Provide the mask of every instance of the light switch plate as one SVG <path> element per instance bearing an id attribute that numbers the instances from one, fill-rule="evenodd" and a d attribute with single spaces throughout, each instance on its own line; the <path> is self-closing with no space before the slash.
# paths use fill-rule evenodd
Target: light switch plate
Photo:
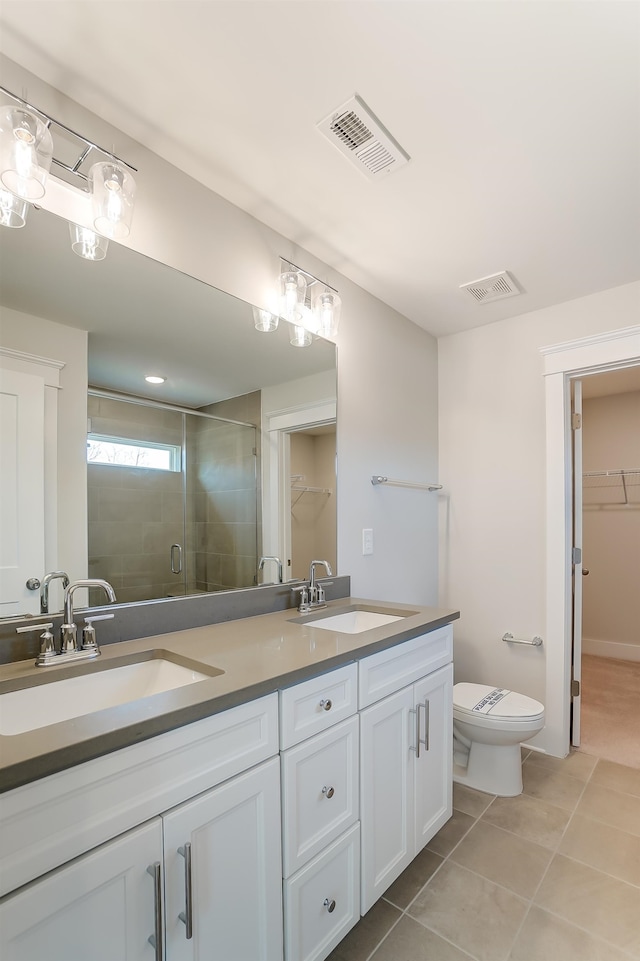
<path id="1" fill-rule="evenodd" d="M 362 529 L 362 551 L 363 555 L 372 555 L 374 551 L 373 548 L 373 529 Z"/>

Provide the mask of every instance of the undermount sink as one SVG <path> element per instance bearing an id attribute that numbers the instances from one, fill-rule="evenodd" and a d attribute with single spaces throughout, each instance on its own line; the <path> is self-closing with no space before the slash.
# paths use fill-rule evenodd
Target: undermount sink
<path id="1" fill-rule="evenodd" d="M 190 662 L 182 658 L 173 659 L 167 652 L 149 651 L 123 663 L 121 659 L 113 666 L 96 665 L 97 669 L 58 679 L 37 678 L 37 684 L 0 694 L 0 735 L 16 735 L 120 705 L 196 683 L 224 673 L 216 668 Z"/>
<path id="2" fill-rule="evenodd" d="M 398 612 L 388 613 L 380 611 L 356 608 L 347 610 L 310 620 L 305 619 L 304 623 L 315 628 L 342 633 L 355 634 L 363 632 L 401 620 L 411 612 Z"/>

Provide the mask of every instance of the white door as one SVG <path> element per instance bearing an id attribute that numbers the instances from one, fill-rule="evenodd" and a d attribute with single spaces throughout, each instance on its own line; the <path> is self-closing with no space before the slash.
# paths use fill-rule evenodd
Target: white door
<path id="1" fill-rule="evenodd" d="M 26 583 L 30 578 L 41 578 L 45 572 L 44 457 L 44 431 L 45 391 L 44 381 L 41 377 L 0 368 L 0 618 L 23 613 L 39 613 L 39 593 L 27 588 Z"/>
<path id="2" fill-rule="evenodd" d="M 449 819 L 452 813 L 452 707 L 453 665 L 447 665 L 418 682 L 414 686 L 415 706 L 420 721 L 420 756 L 416 757 L 415 772 L 415 837 L 416 853 L 422 849 Z"/>
<path id="3" fill-rule="evenodd" d="M 582 633 L 582 572 L 583 568 L 582 557 L 583 544 L 582 527 L 583 500 L 582 485 L 582 381 L 572 380 L 572 456 L 573 478 L 573 539 L 572 562 L 573 605 L 572 622 L 572 677 L 571 700 L 571 744 L 576 747 L 580 745 L 581 677 Z"/>
<path id="4" fill-rule="evenodd" d="M 281 961 L 283 949 L 279 758 L 273 759 L 180 806 L 163 817 L 166 897 L 166 944 L 168 961 L 190 961 L 207 958 L 231 961 Z"/>
<path id="5" fill-rule="evenodd" d="M 123 961 L 152 961 L 163 956 L 148 938 L 154 939 L 156 931 L 156 911 L 161 912 L 161 899 L 154 880 L 154 871 L 159 871 L 162 857 L 162 834 L 160 818 L 156 819 L 102 846 L 4 899 L 0 906 L 0 956 L 3 961 Z"/>
<path id="6" fill-rule="evenodd" d="M 373 705 L 361 713 L 361 894 L 361 914 L 366 913 L 415 856 L 414 828 L 414 805 L 415 713 L 413 709 L 413 687 L 409 686 Z"/>

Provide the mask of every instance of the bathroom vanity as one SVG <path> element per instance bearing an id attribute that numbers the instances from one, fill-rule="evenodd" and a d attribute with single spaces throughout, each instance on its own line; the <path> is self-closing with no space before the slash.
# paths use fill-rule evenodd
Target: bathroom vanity
<path id="1" fill-rule="evenodd" d="M 230 961 L 322 961 L 451 815 L 452 622 L 457 611 L 378 604 L 347 597 L 308 617 L 285 611 L 106 646 L 89 673 L 107 671 L 136 658 L 153 656 L 202 666 L 205 677 L 184 686 L 53 724 L 34 717 L 34 729 L 0 737 L 2 793 L 0 797 L 0 942 L 3 961 L 148 959 L 171 961 L 212 955 Z M 0 667 L 0 724 L 3 694 L 51 682 L 50 670 L 66 677 L 68 668 L 34 669 L 31 661 Z"/>

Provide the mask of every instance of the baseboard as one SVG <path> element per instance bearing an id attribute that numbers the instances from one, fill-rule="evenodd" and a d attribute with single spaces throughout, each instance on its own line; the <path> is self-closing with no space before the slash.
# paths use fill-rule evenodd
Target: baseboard
<path id="1" fill-rule="evenodd" d="M 640 661 L 640 645 L 637 645 L 586 638 L 582 638 L 582 653 L 592 655 L 620 660 Z"/>

